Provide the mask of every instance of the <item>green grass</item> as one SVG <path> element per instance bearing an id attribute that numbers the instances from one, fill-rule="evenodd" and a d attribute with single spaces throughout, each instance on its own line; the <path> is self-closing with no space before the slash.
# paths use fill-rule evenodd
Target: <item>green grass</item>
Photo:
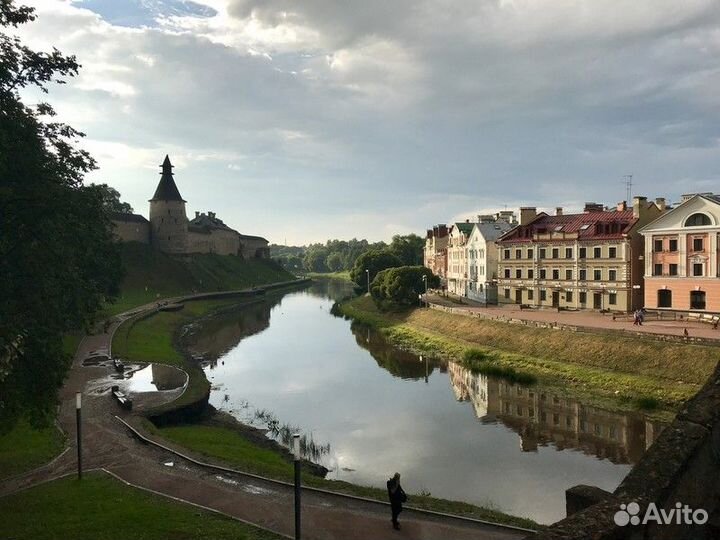
<path id="1" fill-rule="evenodd" d="M 235 256 L 225 256 L 214 254 L 196 254 L 181 258 L 175 258 L 154 249 L 149 245 L 132 242 L 121 245 L 122 259 L 125 274 L 116 303 L 107 305 L 105 311 L 109 315 L 116 314 L 153 301 L 157 299 L 199 292 L 207 292 L 242 289 L 277 282 L 291 280 L 295 277 L 272 261 L 255 259 L 245 260 Z"/>
<path id="2" fill-rule="evenodd" d="M 337 272 L 329 272 L 325 273 L 313 272 L 307 273 L 306 276 L 312 278 L 316 278 L 337 279 L 347 281 L 353 283 L 350 277 L 350 271 L 339 271 Z"/>
<path id="3" fill-rule="evenodd" d="M 126 485 L 102 473 L 87 473 L 81 482 L 74 478 L 61 479 L 0 499 L 1 536 L 5 538 L 35 540 L 47 539 L 100 540 L 146 540 L 175 539 L 179 540 L 204 539 L 274 540 L 280 537 L 222 516 L 169 500 Z"/>
<path id="4" fill-rule="evenodd" d="M 293 481 L 293 465 L 273 449 L 261 447 L 246 439 L 238 432 L 228 428 L 202 425 L 184 425 L 175 427 L 150 428 L 153 433 L 215 461 L 219 460 L 236 469 L 289 482 Z M 412 506 L 529 528 L 538 528 L 537 524 L 530 520 L 505 514 L 494 508 L 485 508 L 466 503 L 434 498 L 430 496 L 412 495 L 410 502 Z M 362 486 L 341 481 L 327 480 L 303 472 L 303 484 L 329 490 L 384 501 L 388 498 L 386 490 L 367 486 Z"/>
<path id="5" fill-rule="evenodd" d="M 11 430 L 0 437 L 0 478 L 4 478 L 22 473 L 33 469 L 48 462 L 61 452 L 64 446 L 64 437 L 54 425 L 42 428 L 31 426 L 25 419 L 20 419 Z"/>
<path id="6" fill-rule="evenodd" d="M 343 303 L 339 308 L 342 313 L 360 322 L 376 327 L 396 346 L 447 360 L 463 361 L 464 355 L 485 355 L 485 360 L 471 361 L 469 366 L 481 370 L 483 364 L 509 368 L 535 377 L 544 384 L 557 387 L 572 386 L 574 392 L 596 404 L 612 404 L 621 408 L 653 410 L 662 409 L 669 413 L 697 392 L 712 372 L 720 357 L 720 349 L 686 344 L 671 344 L 648 339 L 630 338 L 610 332 L 603 334 L 552 331 L 451 314 L 434 310 L 414 310 L 400 314 L 380 312 L 370 298 L 360 297 Z"/>

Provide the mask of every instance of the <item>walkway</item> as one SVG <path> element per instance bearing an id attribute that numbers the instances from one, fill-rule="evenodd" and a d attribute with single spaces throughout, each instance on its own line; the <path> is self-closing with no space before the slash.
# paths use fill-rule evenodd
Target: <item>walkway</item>
<path id="1" fill-rule="evenodd" d="M 164 450 L 139 442 L 115 416 L 121 417 L 138 427 L 137 418 L 122 411 L 109 396 L 111 368 L 102 366 L 82 367 L 82 360 L 97 353 L 109 352 L 113 333 L 127 315 L 120 315 L 106 333 L 86 337 L 77 350 L 72 369 L 60 394 L 61 405 L 58 419 L 68 438 L 70 449 L 48 465 L 22 476 L 11 479 L 0 486 L 0 496 L 74 471 L 76 467 L 75 391 L 83 391 L 83 455 L 85 469 L 104 468 L 128 483 L 163 495 L 209 508 L 288 536 L 294 534 L 293 488 L 232 473 L 221 473 L 204 468 Z M 405 538 L 428 540 L 454 539 L 497 540 L 523 538 L 528 533 L 515 529 L 438 516 L 407 510 L 401 515 L 402 531 L 396 531 L 391 528 L 388 508 L 381 504 L 303 490 L 303 538 L 322 540 L 339 539 L 358 540 L 371 538 L 379 540 Z M 98 385 L 98 379 L 108 381 L 105 385 Z M 153 303 L 145 309 L 155 309 Z M 193 457 L 191 453 L 183 450 L 186 455 Z"/>

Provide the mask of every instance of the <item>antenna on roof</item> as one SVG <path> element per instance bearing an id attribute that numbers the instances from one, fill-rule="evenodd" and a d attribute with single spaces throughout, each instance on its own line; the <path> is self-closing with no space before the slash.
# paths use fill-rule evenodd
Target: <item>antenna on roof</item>
<path id="1" fill-rule="evenodd" d="M 631 201 L 632 189 L 632 181 L 633 175 L 631 174 L 627 174 L 629 175 L 623 175 L 623 179 L 622 182 L 625 183 L 626 189 L 626 196 L 625 200 L 629 205 Z"/>

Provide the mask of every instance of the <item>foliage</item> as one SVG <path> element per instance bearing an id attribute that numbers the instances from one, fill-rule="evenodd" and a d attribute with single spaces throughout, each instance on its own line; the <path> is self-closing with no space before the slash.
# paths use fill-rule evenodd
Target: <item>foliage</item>
<path id="1" fill-rule="evenodd" d="M 357 258 L 350 274 L 351 280 L 355 282 L 358 286 L 364 289 L 367 287 L 367 282 L 368 276 L 365 270 L 369 271 L 369 279 L 371 283 L 379 272 L 388 268 L 402 266 L 402 261 L 395 255 L 387 249 L 374 249 L 364 253 Z"/>
<path id="2" fill-rule="evenodd" d="M 463 357 L 464 362 L 476 362 L 483 361 L 489 358 L 488 352 L 475 348 L 469 348 L 464 352 Z"/>
<path id="3" fill-rule="evenodd" d="M 311 246 L 306 252 L 303 259 L 303 265 L 306 270 L 310 272 L 327 272 L 328 270 L 326 263 L 328 252 L 323 246 Z"/>
<path id="4" fill-rule="evenodd" d="M 34 86 L 47 93 L 47 84 L 76 74 L 79 67 L 73 56 L 65 57 L 55 49 L 50 53 L 35 52 L 22 44 L 19 38 L 0 32 L 0 231 L 0 411 L 0 430 L 9 428 L 22 411 L 35 423 L 41 423 L 53 414 L 57 390 L 65 376 L 69 359 L 62 351 L 62 335 L 68 331 L 89 326 L 104 301 L 116 294 L 121 272 L 117 247 L 112 241 L 111 224 L 103 206 L 102 192 L 95 186 L 83 186 L 83 176 L 96 165 L 87 153 L 74 147 L 81 134 L 67 125 L 50 121 L 55 112 L 44 102 L 32 108 L 23 104 L 19 95 L 22 89 Z M 33 10 L 5 0 L 0 3 L 0 27 L 17 26 L 34 20 Z"/>
<path id="5" fill-rule="evenodd" d="M 322 273 L 348 271 L 352 269 L 358 257 L 369 250 L 382 249 L 389 247 L 383 242 L 370 243 L 366 240 L 352 239 L 348 241 L 342 240 L 328 240 L 325 244 L 317 243 L 302 247 L 275 245 L 270 245 L 271 255 L 286 268 L 293 271 L 299 271 L 303 270 L 314 273 Z M 403 253 L 403 243 L 398 239 L 396 248 L 399 252 Z M 422 253 L 420 253 L 420 262 L 422 259 Z"/>
<path id="6" fill-rule="evenodd" d="M 425 242 L 423 238 L 415 234 L 403 235 L 394 235 L 391 243 L 389 247 L 390 251 L 397 255 L 406 266 L 415 266 L 423 264 L 423 254 Z"/>
<path id="7" fill-rule="evenodd" d="M 422 266 L 402 266 L 387 269 L 380 271 L 372 282 L 371 287 L 371 294 L 375 303 L 384 308 L 400 308 L 418 305 L 419 295 L 425 292 L 427 283 L 427 288 L 435 288 L 439 286 L 439 278 L 428 269 Z"/>
<path id="8" fill-rule="evenodd" d="M 329 254 L 326 260 L 326 265 L 328 269 L 332 272 L 338 272 L 344 270 L 344 264 L 342 255 L 338 252 L 334 252 Z"/>
<path id="9" fill-rule="evenodd" d="M 117 190 L 106 184 L 90 184 L 98 190 L 101 195 L 103 207 L 108 213 L 114 213 L 133 214 L 133 209 L 129 203 L 120 201 L 121 194 Z"/>

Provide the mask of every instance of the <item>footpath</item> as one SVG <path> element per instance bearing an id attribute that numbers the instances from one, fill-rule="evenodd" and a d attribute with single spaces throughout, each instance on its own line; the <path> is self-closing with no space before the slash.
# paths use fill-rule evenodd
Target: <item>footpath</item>
<path id="1" fill-rule="evenodd" d="M 67 436 L 68 448 L 53 461 L 31 472 L 9 479 L 0 486 L 0 497 L 75 472 L 76 466 L 75 392 L 83 391 L 83 464 L 85 470 L 100 469 L 133 486 L 182 502 L 193 504 L 292 538 L 294 530 L 294 509 L 293 488 L 270 480 L 204 467 L 194 462 L 200 458 L 183 449 L 183 454 L 192 459 L 184 459 L 172 451 L 141 442 L 118 417 L 139 429 L 138 417 L 123 411 L 110 396 L 112 366 L 83 366 L 83 360 L 99 354 L 110 355 L 113 334 L 122 322 L 133 316 L 157 309 L 157 303 L 152 303 L 114 317 L 103 333 L 85 337 L 77 350 L 70 373 L 60 393 L 59 424 Z M 302 496 L 302 538 L 320 540 L 343 539 L 352 540 L 409 538 L 427 540 L 505 540 L 527 537 L 529 531 L 498 525 L 415 511 L 408 509 L 401 516 L 402 529 L 398 532 L 391 527 L 389 508 L 382 504 L 336 494 L 304 489 Z M 206 297 L 202 294 L 170 299 L 170 303 Z M 250 289 L 237 294 L 250 294 Z"/>

